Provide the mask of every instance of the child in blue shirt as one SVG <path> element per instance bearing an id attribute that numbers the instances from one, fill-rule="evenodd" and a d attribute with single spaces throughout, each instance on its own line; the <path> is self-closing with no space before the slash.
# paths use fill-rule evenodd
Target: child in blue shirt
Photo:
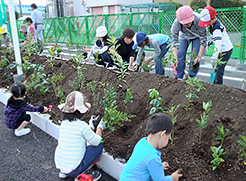
<path id="1" fill-rule="evenodd" d="M 156 34 L 148 35 L 148 36 L 143 32 L 137 32 L 134 38 L 136 43 L 131 47 L 135 50 L 139 45 L 140 49 L 139 52 L 138 52 L 136 60 L 137 60 L 137 67 L 133 68 L 136 69 L 137 69 L 139 64 L 140 64 L 140 60 L 142 56 L 144 48 L 146 45 L 150 48 L 154 48 L 155 50 L 155 54 L 150 58 L 145 60 L 144 62 L 145 64 L 149 64 L 151 60 L 155 60 L 155 70 L 156 74 L 160 75 L 164 75 L 164 69 L 162 65 L 162 59 L 168 51 L 169 47 L 170 47 L 169 44 L 171 43 L 171 39 L 166 35 L 162 34 Z"/>
<path id="2" fill-rule="evenodd" d="M 165 176 L 164 170 L 168 170 L 169 164 L 166 162 L 162 162 L 161 157 L 161 152 L 157 149 L 161 149 L 167 145 L 173 128 L 173 124 L 170 118 L 166 114 L 162 113 L 157 113 L 150 117 L 146 127 L 146 131 L 148 136 L 141 139 L 135 146 L 132 154 L 121 174 L 120 181 L 150 181 L 151 179 L 154 181 L 178 181 L 180 176 L 182 177 L 178 170 L 171 175 Z"/>

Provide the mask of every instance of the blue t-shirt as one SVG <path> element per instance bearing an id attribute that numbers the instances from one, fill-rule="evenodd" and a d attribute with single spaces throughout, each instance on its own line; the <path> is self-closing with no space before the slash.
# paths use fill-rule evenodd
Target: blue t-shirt
<path id="1" fill-rule="evenodd" d="M 132 154 L 121 174 L 120 181 L 150 181 L 151 178 L 154 181 L 173 181 L 172 177 L 170 176 L 165 176 L 165 175 L 161 158 L 161 152 L 153 147 L 147 140 L 145 136 L 136 144 Z"/>

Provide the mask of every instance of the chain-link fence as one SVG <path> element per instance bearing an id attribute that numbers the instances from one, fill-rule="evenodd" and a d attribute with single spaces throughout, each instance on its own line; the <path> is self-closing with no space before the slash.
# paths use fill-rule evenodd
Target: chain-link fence
<path id="1" fill-rule="evenodd" d="M 83 44 L 90 45 L 94 44 L 97 38 L 95 37 L 96 33 L 96 28 L 101 25 L 106 26 L 111 37 L 120 37 L 126 27 L 130 27 L 134 29 L 135 32 L 142 31 L 146 33 L 146 34 L 163 33 L 171 37 L 171 28 L 172 24 L 176 17 L 176 11 L 168 11 L 164 12 L 133 13 L 125 14 L 103 15 L 78 16 L 78 17 L 49 18 L 44 20 L 44 38 L 53 38 L 58 43 L 66 43 L 70 41 L 75 42 L 73 43 L 79 42 Z M 246 28 L 246 7 L 243 8 L 217 9 L 217 17 L 225 26 L 232 42 L 234 46 L 233 53 L 231 57 L 239 59 L 243 62 L 245 58 L 246 36 L 245 30 Z M 17 21 L 17 25 L 18 29 L 23 22 Z M 213 53 L 208 51 L 207 55 L 211 55 Z"/>

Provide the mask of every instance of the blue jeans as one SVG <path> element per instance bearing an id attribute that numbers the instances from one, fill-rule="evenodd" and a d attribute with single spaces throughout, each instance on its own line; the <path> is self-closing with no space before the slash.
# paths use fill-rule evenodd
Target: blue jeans
<path id="1" fill-rule="evenodd" d="M 74 178 L 78 176 L 80 174 L 87 170 L 87 168 L 91 166 L 94 162 L 96 160 L 100 158 L 102 154 L 103 150 L 103 145 L 101 143 L 97 146 L 93 146 L 91 145 L 86 147 L 86 151 L 84 156 L 81 162 L 77 167 L 76 169 L 71 172 L 67 174 L 65 174 L 69 177 Z"/>
<path id="2" fill-rule="evenodd" d="M 155 70 L 156 74 L 160 75 L 164 75 L 164 69 L 162 63 L 162 59 L 168 51 L 168 50 L 170 47 L 171 46 L 167 47 L 169 45 L 165 43 L 166 44 L 163 44 L 160 46 L 161 52 L 159 56 L 155 59 Z"/>
<path id="3" fill-rule="evenodd" d="M 183 79 L 184 74 L 185 72 L 186 62 L 186 58 L 187 50 L 189 46 L 190 43 L 192 43 L 192 51 L 194 50 L 196 54 L 197 55 L 198 55 L 200 48 L 200 42 L 199 38 L 197 38 L 190 40 L 180 39 L 179 42 L 178 57 L 178 62 L 177 69 L 176 67 L 177 73 L 176 78 Z M 189 76 L 191 77 L 195 77 L 197 75 L 199 68 L 199 64 L 196 64 L 195 67 L 191 68 L 191 66 L 189 68 Z M 190 62 L 190 66 L 192 63 L 193 66 L 193 62 Z"/>
<path id="4" fill-rule="evenodd" d="M 217 64 L 216 66 L 215 73 L 216 71 L 216 76 L 214 82 L 214 84 L 223 84 L 223 78 L 225 67 L 228 62 L 233 50 L 232 48 L 231 50 L 224 52 L 222 52 L 223 55 L 221 56 L 219 55 L 218 59 L 221 59 L 221 62 L 226 62 L 220 65 Z"/>

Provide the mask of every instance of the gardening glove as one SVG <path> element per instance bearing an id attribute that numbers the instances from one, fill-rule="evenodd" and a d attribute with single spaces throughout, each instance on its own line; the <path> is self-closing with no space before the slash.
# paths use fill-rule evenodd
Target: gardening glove
<path id="1" fill-rule="evenodd" d="M 99 114 L 98 116 L 92 115 L 90 120 L 89 121 L 89 125 L 93 131 L 94 129 L 95 131 L 96 126 L 97 128 L 98 123 L 98 119 L 100 116 Z"/>
<path id="2" fill-rule="evenodd" d="M 105 123 L 103 122 L 103 118 L 102 118 L 97 127 L 100 127 L 102 130 L 106 129 Z"/>

